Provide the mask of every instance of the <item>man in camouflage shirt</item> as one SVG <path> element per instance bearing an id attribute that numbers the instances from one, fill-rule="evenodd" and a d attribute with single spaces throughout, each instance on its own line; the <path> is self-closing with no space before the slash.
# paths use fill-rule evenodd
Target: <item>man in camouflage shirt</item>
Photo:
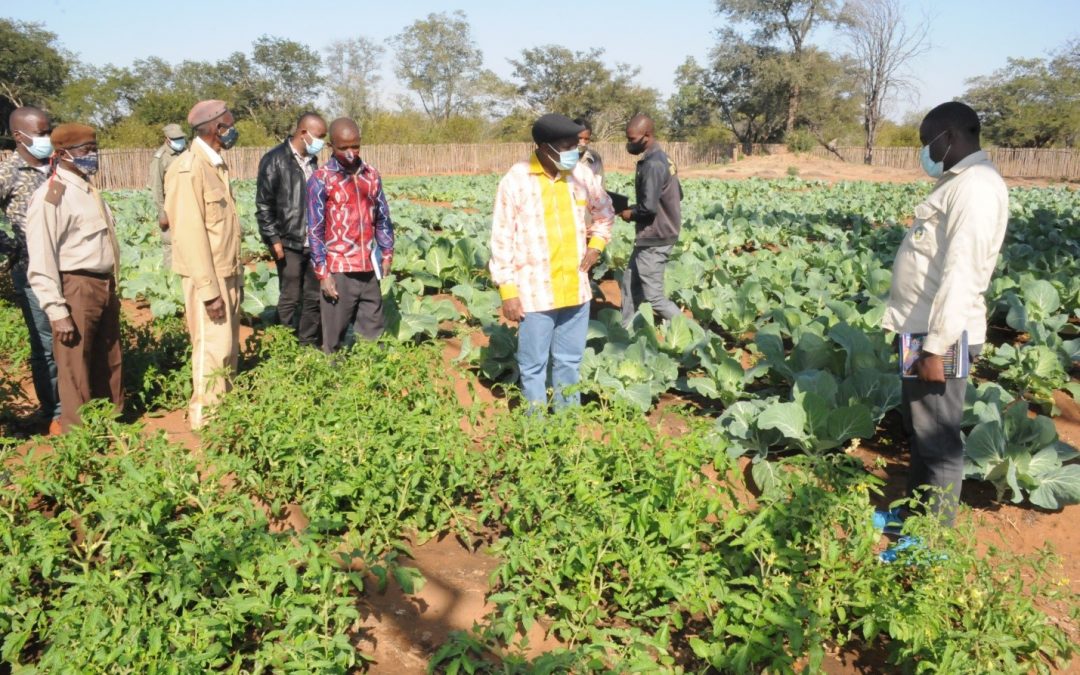
<path id="1" fill-rule="evenodd" d="M 31 195 L 47 180 L 52 147 L 49 137 L 51 123 L 46 112 L 32 107 L 21 107 L 11 112 L 9 126 L 17 149 L 0 164 L 0 209 L 11 229 L 11 235 L 0 228 L 0 252 L 6 256 L 11 266 L 12 284 L 28 329 L 31 352 L 30 361 L 33 382 L 39 405 L 37 415 L 41 424 L 49 424 L 49 433 L 58 433 L 60 412 L 56 363 L 53 356 L 53 343 L 50 323 L 27 279 L 28 256 L 25 230 L 26 214 Z"/>
<path id="2" fill-rule="evenodd" d="M 164 184 L 166 172 L 174 160 L 186 150 L 187 140 L 181 127 L 177 124 L 167 124 L 163 128 L 165 142 L 154 153 L 149 170 L 149 178 L 148 182 L 157 208 L 158 220 L 162 241 L 164 265 L 166 269 L 171 269 L 171 241 L 172 237 L 168 218 L 164 208 L 165 201 Z"/>

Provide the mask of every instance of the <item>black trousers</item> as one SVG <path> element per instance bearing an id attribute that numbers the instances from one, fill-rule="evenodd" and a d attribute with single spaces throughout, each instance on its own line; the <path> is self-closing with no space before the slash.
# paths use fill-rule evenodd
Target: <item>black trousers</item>
<path id="1" fill-rule="evenodd" d="M 376 340 L 384 331 L 384 315 L 380 283 L 373 272 L 359 272 L 357 273 L 332 273 L 339 299 L 332 301 L 323 295 L 321 299 L 321 310 L 323 341 L 323 351 L 329 354 L 343 347 L 348 327 L 352 325 L 357 335 L 369 340 Z"/>
<path id="2" fill-rule="evenodd" d="M 291 327 L 302 345 L 318 347 L 320 341 L 321 326 L 320 315 L 320 293 L 318 280 L 315 275 L 308 253 L 285 249 L 283 259 L 276 261 L 279 283 L 279 298 L 277 309 L 280 324 Z"/>

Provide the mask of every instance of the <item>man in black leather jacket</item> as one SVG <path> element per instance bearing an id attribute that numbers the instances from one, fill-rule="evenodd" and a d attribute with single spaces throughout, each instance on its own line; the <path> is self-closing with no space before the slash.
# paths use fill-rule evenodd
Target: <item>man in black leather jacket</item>
<path id="1" fill-rule="evenodd" d="M 306 184 L 317 165 L 317 156 L 325 144 L 327 125 L 322 117 L 314 113 L 304 113 L 298 120 L 293 135 L 261 157 L 258 171 L 256 199 L 256 215 L 261 237 L 270 250 L 278 269 L 280 295 L 277 310 L 280 324 L 292 327 L 301 344 L 318 347 L 320 343 L 320 288 L 310 261 L 307 237 L 306 208 Z"/>

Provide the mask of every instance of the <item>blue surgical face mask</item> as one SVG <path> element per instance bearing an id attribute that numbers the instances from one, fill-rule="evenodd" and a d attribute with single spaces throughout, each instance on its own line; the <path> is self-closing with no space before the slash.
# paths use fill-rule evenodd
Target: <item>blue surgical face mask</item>
<path id="1" fill-rule="evenodd" d="M 72 156 L 69 151 L 68 158 L 81 173 L 85 176 L 91 176 L 97 173 L 99 168 L 99 154 L 95 152 L 82 156 Z"/>
<path id="2" fill-rule="evenodd" d="M 574 169 L 578 163 L 580 158 L 580 153 L 577 147 L 570 150 L 562 151 L 558 150 L 548 143 L 548 147 L 558 154 L 559 158 L 558 165 L 560 169 L 568 171 Z"/>
<path id="3" fill-rule="evenodd" d="M 30 136 L 22 132 L 19 132 L 31 140 L 30 144 L 23 144 L 31 155 L 37 159 L 43 160 L 51 156 L 53 152 L 53 146 L 49 136 Z"/>
<path id="4" fill-rule="evenodd" d="M 944 160 L 951 149 L 951 143 L 947 148 L 940 161 L 932 161 L 930 154 L 930 146 L 946 132 L 944 130 L 928 143 L 921 148 L 920 155 L 920 162 L 925 172 L 931 177 L 936 179 L 941 177 L 944 173 Z"/>
<path id="5" fill-rule="evenodd" d="M 307 153 L 312 156 L 318 155 L 325 146 L 325 141 L 322 139 L 314 137 L 311 133 L 305 130 L 304 133 L 311 139 L 310 143 L 305 141 L 305 145 Z"/>
<path id="6" fill-rule="evenodd" d="M 233 147 L 237 141 L 239 136 L 239 133 L 236 126 L 229 126 L 223 133 L 219 133 L 219 138 L 223 149 L 229 149 Z"/>
<path id="7" fill-rule="evenodd" d="M 183 150 L 186 146 L 186 138 L 181 138 L 177 139 L 169 139 L 168 143 L 174 151 L 179 152 Z"/>

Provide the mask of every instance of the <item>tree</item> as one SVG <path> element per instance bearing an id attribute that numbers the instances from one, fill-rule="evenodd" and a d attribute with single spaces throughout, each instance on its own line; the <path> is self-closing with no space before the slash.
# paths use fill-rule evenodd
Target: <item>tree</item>
<path id="1" fill-rule="evenodd" d="M 1080 39 L 1067 44 L 1049 59 L 1008 59 L 1007 66 L 989 75 L 967 80 L 968 88 L 962 98 L 979 113 L 983 128 L 983 137 L 992 144 L 1011 147 L 1049 147 L 1056 146 L 1075 147 L 1080 139 Z"/>
<path id="2" fill-rule="evenodd" d="M 782 54 L 774 47 L 760 43 L 751 43 L 729 30 L 722 33 L 711 55 L 712 59 L 711 69 L 705 72 L 702 84 L 719 112 L 721 118 L 739 141 L 745 145 L 779 141 L 784 131 L 788 104 L 790 100 Z"/>
<path id="3" fill-rule="evenodd" d="M 6 135 L 8 118 L 13 109 L 26 105 L 46 107 L 68 78 L 69 72 L 69 57 L 56 42 L 56 35 L 46 30 L 39 24 L 0 18 L 0 127 Z"/>
<path id="4" fill-rule="evenodd" d="M 862 97 L 862 114 L 865 133 L 864 142 L 864 162 L 869 165 L 873 163 L 873 152 L 878 126 L 884 118 L 884 106 L 891 95 L 903 89 L 912 87 L 904 69 L 911 60 L 929 49 L 928 35 L 929 21 L 925 19 L 911 26 L 904 18 L 898 0 L 848 0 L 841 13 L 840 24 L 851 45 L 853 55 L 858 65 L 858 79 Z"/>
<path id="5" fill-rule="evenodd" d="M 706 85 L 707 73 L 691 55 L 676 69 L 675 80 L 676 90 L 669 101 L 670 118 L 669 127 L 672 138 L 678 140 L 688 140 L 698 138 L 715 125 L 715 108 Z"/>
<path id="6" fill-rule="evenodd" d="M 789 84 L 784 128 L 786 133 L 794 129 L 799 112 L 803 88 L 804 51 L 809 34 L 821 21 L 832 21 L 836 0 L 716 0 L 717 12 L 733 21 L 754 26 L 752 40 L 757 46 L 774 45 L 778 42 L 791 50 L 781 60 L 789 61 L 786 71 Z"/>
<path id="7" fill-rule="evenodd" d="M 514 67 L 513 76 L 519 82 L 516 92 L 525 111 L 531 117 L 550 112 L 561 113 L 572 117 L 581 116 L 590 118 L 595 138 L 609 138 L 621 132 L 626 123 L 635 113 L 644 112 L 655 117 L 659 116 L 658 94 L 655 90 L 637 85 L 635 81 L 640 70 L 625 64 L 617 64 L 611 69 L 602 60 L 603 50 L 594 48 L 586 52 L 574 52 L 562 46 L 547 45 L 522 50 L 520 58 L 509 60 Z"/>
<path id="8" fill-rule="evenodd" d="M 394 72 L 419 98 L 425 112 L 434 120 L 448 120 L 454 113 L 465 111 L 469 102 L 469 94 L 474 79 L 478 76 L 482 60 L 482 53 L 474 44 L 466 15 L 459 10 L 450 14 L 432 13 L 407 27 L 393 39 L 397 61 Z"/>
<path id="9" fill-rule="evenodd" d="M 344 116 L 356 119 L 368 118 L 378 107 L 376 91 L 380 78 L 379 71 L 381 58 L 385 51 L 383 46 L 363 35 L 352 39 L 332 41 L 325 49 L 326 56 L 325 63 L 327 88 L 330 100 L 331 112 L 334 116 Z"/>

